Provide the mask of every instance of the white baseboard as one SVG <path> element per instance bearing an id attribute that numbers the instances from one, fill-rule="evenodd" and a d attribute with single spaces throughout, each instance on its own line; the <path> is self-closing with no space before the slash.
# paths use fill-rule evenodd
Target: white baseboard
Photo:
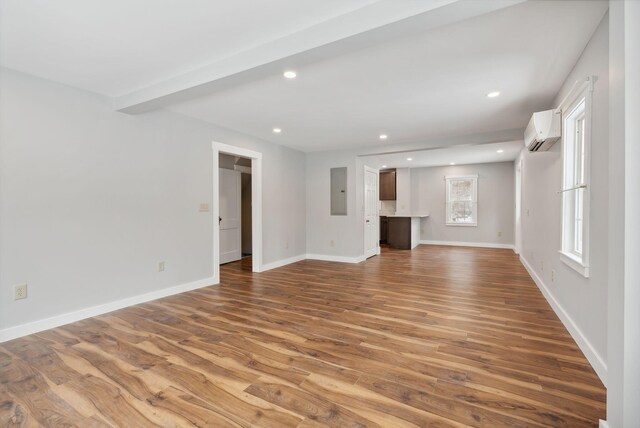
<path id="1" fill-rule="evenodd" d="M 100 315 L 134 305 L 139 304 L 180 293 L 216 284 L 213 278 L 206 278 L 200 280 L 130 297 L 112 302 L 91 307 L 84 309 L 55 316 L 0 330 L 0 343 L 10 340 L 67 324 L 88 318 Z"/>
<path id="2" fill-rule="evenodd" d="M 514 244 L 486 243 L 469 242 L 447 241 L 423 240 L 420 240 L 419 244 L 432 245 L 457 246 L 472 247 L 494 248 L 507 249 L 514 249 Z"/>
<path id="3" fill-rule="evenodd" d="M 609 428 L 609 425 L 607 421 L 603 420 L 599 420 L 599 428 Z"/>
<path id="4" fill-rule="evenodd" d="M 287 265 L 293 263 L 301 261 L 307 259 L 306 254 L 301 254 L 296 256 L 265 264 L 263 264 L 262 268 L 262 272 L 266 271 Z"/>
<path id="5" fill-rule="evenodd" d="M 344 263 L 359 263 L 367 259 L 364 255 L 353 257 L 328 255 L 311 254 L 307 254 L 305 258 L 312 260 L 328 261 Z"/>
<path id="6" fill-rule="evenodd" d="M 607 365 L 578 327 L 570 316 L 553 295 L 525 258 L 520 254 L 520 260 L 540 290 L 581 350 L 606 388 L 607 385 Z"/>
<path id="7" fill-rule="evenodd" d="M 280 267 L 303 260 L 314 260 L 356 264 L 365 261 L 366 257 L 363 255 L 355 257 L 315 254 L 304 254 L 263 265 L 263 271 L 264 271 Z M 378 248 L 378 254 L 380 254 L 380 250 Z"/>
<path id="8" fill-rule="evenodd" d="M 71 323 L 117 310 L 123 308 L 196 289 L 216 284 L 215 278 L 212 277 L 139 295 L 55 316 L 0 330 L 0 343 Z M 350 257 L 308 254 L 303 254 L 262 265 L 262 272 L 307 259 L 349 263 L 358 263 L 365 260 L 365 256 L 355 257 Z"/>

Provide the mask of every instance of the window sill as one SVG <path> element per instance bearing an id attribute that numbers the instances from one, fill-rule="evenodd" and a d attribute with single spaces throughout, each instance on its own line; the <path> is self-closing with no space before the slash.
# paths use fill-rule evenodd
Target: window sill
<path id="1" fill-rule="evenodd" d="M 565 264 L 586 278 L 589 278 L 589 266 L 583 264 L 581 260 L 574 255 L 560 250 L 559 252 L 560 256 L 560 260 Z"/>
<path id="2" fill-rule="evenodd" d="M 477 227 L 477 223 L 447 223 L 444 225 L 449 226 L 455 226 L 472 227 Z"/>

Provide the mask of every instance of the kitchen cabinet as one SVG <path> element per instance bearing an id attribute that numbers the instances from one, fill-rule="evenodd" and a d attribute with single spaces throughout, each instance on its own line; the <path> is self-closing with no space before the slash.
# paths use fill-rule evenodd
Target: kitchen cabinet
<path id="1" fill-rule="evenodd" d="M 388 240 L 388 236 L 389 218 L 385 216 L 381 216 L 380 219 L 380 244 L 386 244 Z"/>
<path id="2" fill-rule="evenodd" d="M 396 200 L 396 169 L 390 170 L 384 170 L 380 171 L 379 176 L 379 193 L 381 201 L 389 201 Z"/>
<path id="3" fill-rule="evenodd" d="M 388 215 L 387 242 L 391 248 L 398 249 L 414 249 L 420 242 L 421 229 L 420 231 L 421 220 L 429 217 L 429 214 L 396 215 Z"/>
<path id="4" fill-rule="evenodd" d="M 411 217 L 393 217 L 389 219 L 388 242 L 391 247 L 397 249 L 411 249 Z"/>

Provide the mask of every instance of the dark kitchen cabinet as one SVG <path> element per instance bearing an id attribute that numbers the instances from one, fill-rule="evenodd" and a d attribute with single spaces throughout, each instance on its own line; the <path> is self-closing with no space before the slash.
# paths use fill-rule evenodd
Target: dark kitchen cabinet
<path id="1" fill-rule="evenodd" d="M 390 170 L 384 170 L 380 171 L 379 176 L 379 193 L 381 201 L 385 201 L 396 200 L 396 169 Z"/>
<path id="2" fill-rule="evenodd" d="M 399 249 L 411 249 L 411 217 L 389 217 L 387 242 L 392 248 Z"/>
<path id="3" fill-rule="evenodd" d="M 388 234 L 389 218 L 385 216 L 381 216 L 380 219 L 380 244 L 386 244 L 388 239 Z"/>

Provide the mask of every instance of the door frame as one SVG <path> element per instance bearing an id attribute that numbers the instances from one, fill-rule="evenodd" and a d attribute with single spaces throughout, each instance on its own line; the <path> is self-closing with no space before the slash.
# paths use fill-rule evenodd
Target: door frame
<path id="1" fill-rule="evenodd" d="M 516 254 L 520 254 L 522 250 L 522 210 L 523 182 L 522 180 L 523 176 L 522 172 L 523 167 L 522 154 L 515 160 L 515 234 L 514 251 Z"/>
<path id="2" fill-rule="evenodd" d="M 220 230 L 218 221 L 219 215 L 219 154 L 222 153 L 251 159 L 252 212 L 252 272 L 262 272 L 262 153 L 213 141 L 212 146 L 212 204 L 213 234 L 213 275 L 215 283 L 220 283 Z"/>
<path id="3" fill-rule="evenodd" d="M 376 228 L 378 237 L 376 243 L 377 248 L 376 253 L 370 256 L 367 256 L 367 237 L 366 214 L 367 203 L 366 198 L 366 176 L 367 172 L 372 172 L 376 174 L 377 178 L 377 194 L 377 202 L 380 203 L 380 198 L 379 194 L 380 190 L 379 179 L 379 169 L 377 169 L 364 165 L 363 180 L 363 237 L 363 254 L 365 259 L 381 253 L 380 246 L 380 232 L 379 215 L 378 218 L 378 227 Z"/>

